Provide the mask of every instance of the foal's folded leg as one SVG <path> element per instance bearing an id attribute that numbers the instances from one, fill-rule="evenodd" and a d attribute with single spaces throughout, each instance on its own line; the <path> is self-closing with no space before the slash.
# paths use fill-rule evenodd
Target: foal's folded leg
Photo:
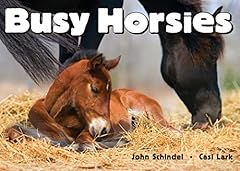
<path id="1" fill-rule="evenodd" d="M 75 144 L 71 145 L 72 148 L 76 151 L 82 152 L 83 151 L 96 151 L 96 146 L 95 146 L 96 144 L 94 139 L 89 132 L 89 130 L 88 129 L 84 129 L 78 136 L 75 141 Z"/>
<path id="2" fill-rule="evenodd" d="M 105 137 L 101 138 L 101 137 L 94 139 L 90 133 L 89 133 L 88 129 L 84 129 L 78 136 L 75 141 L 75 144 L 71 145 L 72 148 L 76 151 L 81 151 L 79 152 L 86 151 L 95 151 L 98 149 L 103 149 L 116 147 L 120 147 L 127 144 L 128 142 L 126 139 L 121 136 L 115 136 Z"/>
<path id="3" fill-rule="evenodd" d="M 38 131 L 38 129 L 32 128 L 27 128 L 23 126 L 19 125 L 15 125 L 5 130 L 6 134 L 10 141 L 15 142 L 16 142 L 23 139 L 21 138 L 33 138 L 43 140 L 48 142 L 53 145 L 57 145 L 62 147 L 70 145 L 69 144 L 69 142 L 65 140 L 60 140 L 56 141 L 49 138 L 49 137 Z"/>
<path id="4" fill-rule="evenodd" d="M 169 128 L 169 130 L 173 132 L 175 135 L 180 136 L 183 134 L 177 129 L 171 126 L 168 122 L 164 117 L 162 109 L 159 103 L 153 99 L 138 92 L 136 91 L 126 90 L 124 90 L 128 92 L 126 93 L 121 97 L 121 101 L 123 105 L 128 107 L 129 109 L 128 111 L 131 116 L 132 116 L 132 120 L 133 124 L 135 122 L 135 118 L 140 116 L 143 115 L 147 117 L 147 118 L 164 127 Z"/>
<path id="5" fill-rule="evenodd" d="M 29 120 L 32 124 L 38 131 L 39 132 L 47 137 L 53 141 L 66 142 L 70 143 L 74 140 L 73 139 L 70 135 L 69 137 L 69 131 L 55 121 L 49 114 L 45 107 L 44 103 L 44 99 L 40 99 L 34 104 L 30 111 L 28 116 L 29 118 Z"/>

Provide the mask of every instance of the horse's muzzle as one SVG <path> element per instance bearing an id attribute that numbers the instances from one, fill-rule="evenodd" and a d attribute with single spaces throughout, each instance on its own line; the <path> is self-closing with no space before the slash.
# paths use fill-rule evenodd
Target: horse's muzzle
<path id="1" fill-rule="evenodd" d="M 103 118 L 99 117 L 97 118 L 92 119 L 91 123 L 89 125 L 89 130 L 90 134 L 94 137 L 101 137 L 107 135 L 110 131 L 111 127 L 109 122 Z"/>

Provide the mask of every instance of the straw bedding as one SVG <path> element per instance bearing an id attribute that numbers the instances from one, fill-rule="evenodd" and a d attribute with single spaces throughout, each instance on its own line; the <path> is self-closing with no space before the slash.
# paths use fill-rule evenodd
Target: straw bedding
<path id="1" fill-rule="evenodd" d="M 200 130 L 191 130 L 191 128 L 185 129 L 182 136 L 177 136 L 165 129 L 160 127 L 147 119 L 141 119 L 136 129 L 131 133 L 124 133 L 129 142 L 126 146 L 119 148 L 114 148 L 93 152 L 77 153 L 68 148 L 63 148 L 51 146 L 47 142 L 43 142 L 38 140 L 24 140 L 14 144 L 8 141 L 3 132 L 5 128 L 17 122 L 29 126 L 31 125 L 27 122 L 27 114 L 31 106 L 39 96 L 34 95 L 27 92 L 19 96 L 11 96 L 7 97 L 0 102 L 0 170 L 79 170 L 83 169 L 120 170 L 202 170 L 208 169 L 221 170 L 240 170 L 240 91 L 233 91 L 225 94 L 223 98 L 223 119 L 212 128 L 204 132 Z M 183 123 L 189 122 L 191 116 L 181 105 L 175 112 L 165 113 L 173 126 L 180 128 Z M 153 160 L 153 154 L 183 155 L 183 160 Z M 199 157 L 200 154 L 214 154 L 214 160 L 201 160 Z M 216 160 L 216 154 L 221 155 L 232 155 L 233 160 Z M 149 156 L 149 159 L 143 160 L 132 160 L 133 154 L 136 156 L 141 154 L 145 156 Z"/>

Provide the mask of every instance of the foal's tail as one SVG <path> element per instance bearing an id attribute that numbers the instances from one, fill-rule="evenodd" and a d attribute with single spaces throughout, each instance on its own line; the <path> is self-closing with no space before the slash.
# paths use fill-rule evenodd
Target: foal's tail
<path id="1" fill-rule="evenodd" d="M 13 7 L 18 8 L 24 8 L 31 12 L 36 12 L 32 10 L 25 7 L 16 0 L 0 0 L 0 39 L 13 56 L 17 62 L 21 65 L 30 77 L 37 83 L 38 83 L 54 78 L 59 68 L 55 65 L 60 65 L 57 59 L 55 59 L 53 55 L 49 49 L 49 43 L 46 41 L 50 41 L 58 43 L 64 47 L 66 47 L 70 52 L 74 52 L 76 47 L 76 41 L 71 38 L 67 36 L 51 33 L 53 34 L 47 34 L 43 35 L 35 34 L 29 31 L 29 32 L 22 34 L 9 34 L 5 33 L 5 9 Z"/>

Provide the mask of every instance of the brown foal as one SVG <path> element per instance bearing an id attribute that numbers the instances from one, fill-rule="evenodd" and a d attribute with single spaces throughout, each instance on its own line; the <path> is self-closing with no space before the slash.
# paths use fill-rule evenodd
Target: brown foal
<path id="1" fill-rule="evenodd" d="M 74 149 L 79 151 L 90 150 L 95 150 L 94 140 L 97 140 L 98 144 L 103 147 L 112 147 L 118 143 L 126 143 L 120 138 L 123 131 L 130 131 L 134 129 L 135 122 L 137 117 L 144 115 L 148 118 L 171 130 L 176 131 L 176 129 L 172 128 L 164 118 L 162 110 L 159 104 L 151 98 L 136 91 L 127 89 L 119 89 L 112 91 L 111 80 L 108 71 L 116 67 L 119 63 L 120 57 L 110 60 L 105 60 L 101 53 L 89 59 L 81 59 L 65 68 L 57 77 L 51 86 L 45 98 L 39 99 L 32 107 L 28 115 L 30 121 L 35 128 L 25 128 L 19 125 L 14 125 L 6 130 L 8 136 L 10 140 L 15 140 L 23 136 L 49 140 L 51 144 L 58 144 L 61 146 L 67 146 L 71 145 Z"/>

